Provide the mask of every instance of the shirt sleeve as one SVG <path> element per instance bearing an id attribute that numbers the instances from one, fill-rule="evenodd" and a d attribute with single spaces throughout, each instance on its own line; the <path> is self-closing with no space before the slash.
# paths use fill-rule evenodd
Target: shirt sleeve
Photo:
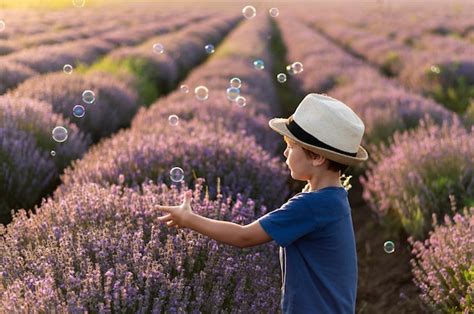
<path id="1" fill-rule="evenodd" d="M 304 235 L 312 231 L 316 228 L 316 222 L 315 213 L 304 199 L 302 194 L 296 195 L 278 209 L 268 213 L 258 219 L 261 226 L 278 245 L 285 247 Z"/>

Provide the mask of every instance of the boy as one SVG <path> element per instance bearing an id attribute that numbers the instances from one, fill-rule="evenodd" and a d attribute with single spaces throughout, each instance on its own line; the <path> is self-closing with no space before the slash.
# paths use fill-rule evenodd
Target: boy
<path id="1" fill-rule="evenodd" d="M 360 145 L 365 127 L 360 118 L 345 104 L 333 98 L 317 94 L 308 94 L 298 106 L 294 114 L 287 119 L 276 118 L 269 121 L 270 128 L 284 136 L 287 146 L 284 154 L 293 179 L 309 182 L 304 189 L 279 208 L 261 217 L 253 223 L 243 226 L 234 223 L 209 219 L 193 213 L 190 206 L 192 191 L 186 191 L 184 203 L 180 206 L 158 206 L 159 210 L 170 213 L 158 219 L 167 222 L 167 226 L 186 227 L 221 242 L 243 248 L 255 246 L 274 240 L 280 247 L 280 261 L 282 273 L 282 294 L 281 307 L 283 313 L 355 313 L 357 278 L 357 260 L 350 205 L 348 201 L 347 192 L 340 182 L 340 175 L 350 166 L 366 160 L 368 155 L 365 149 Z"/>

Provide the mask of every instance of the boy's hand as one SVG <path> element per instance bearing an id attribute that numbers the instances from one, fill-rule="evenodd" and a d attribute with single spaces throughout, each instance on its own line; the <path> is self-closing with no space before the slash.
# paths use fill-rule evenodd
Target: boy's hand
<path id="1" fill-rule="evenodd" d="M 192 197 L 192 191 L 188 190 L 185 194 L 184 201 L 180 206 L 163 206 L 157 205 L 156 207 L 159 211 L 163 211 L 169 213 L 167 215 L 159 217 L 158 220 L 162 222 L 166 222 L 169 227 L 175 226 L 176 228 L 187 227 L 187 222 L 193 213 L 190 205 Z"/>

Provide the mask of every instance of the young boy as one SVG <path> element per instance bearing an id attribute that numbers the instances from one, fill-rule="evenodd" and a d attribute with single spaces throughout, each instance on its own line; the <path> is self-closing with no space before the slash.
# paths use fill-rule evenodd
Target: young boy
<path id="1" fill-rule="evenodd" d="M 193 213 L 190 206 L 191 191 L 186 191 L 184 202 L 181 206 L 158 206 L 159 210 L 169 213 L 159 218 L 169 226 L 186 227 L 221 242 L 243 248 L 255 246 L 274 240 L 280 247 L 280 261 L 282 273 L 282 294 L 281 307 L 283 313 L 355 313 L 357 278 L 357 258 L 350 206 L 345 188 L 341 185 L 340 175 L 350 166 L 366 160 L 368 155 L 365 149 L 360 145 L 365 128 L 360 118 L 345 104 L 333 98 L 318 94 L 308 94 L 298 106 L 294 114 L 287 119 L 277 118 L 270 120 L 269 124 L 272 129 L 284 136 L 287 146 L 284 155 L 292 176 L 295 180 L 308 181 L 306 187 L 278 209 L 268 213 L 252 223 L 244 226 L 229 222 L 214 220 Z"/>

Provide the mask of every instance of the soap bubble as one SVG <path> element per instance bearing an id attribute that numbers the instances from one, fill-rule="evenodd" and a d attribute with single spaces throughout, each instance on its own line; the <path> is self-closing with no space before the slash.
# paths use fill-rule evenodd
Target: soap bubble
<path id="1" fill-rule="evenodd" d="M 395 250 L 395 244 L 391 241 L 386 241 L 384 244 L 384 251 L 389 254 L 394 252 Z"/>
<path id="2" fill-rule="evenodd" d="M 72 4 L 76 7 L 84 7 L 85 3 L 85 0 L 72 0 Z"/>
<path id="3" fill-rule="evenodd" d="M 279 9 L 277 8 L 271 8 L 270 10 L 269 8 L 269 12 L 270 16 L 275 17 L 277 17 L 279 14 Z"/>
<path id="4" fill-rule="evenodd" d="M 237 100 L 235 99 L 240 96 L 240 91 L 239 89 L 234 87 L 229 87 L 226 92 L 227 94 L 227 98 L 231 101 Z"/>
<path id="5" fill-rule="evenodd" d="M 294 69 L 295 73 L 296 74 L 301 73 L 303 70 L 303 64 L 301 62 L 297 61 L 292 64 L 292 68 Z"/>
<path id="6" fill-rule="evenodd" d="M 67 74 L 71 74 L 73 72 L 73 68 L 72 65 L 68 64 L 65 64 L 63 67 L 63 71 Z"/>
<path id="7" fill-rule="evenodd" d="M 197 99 L 202 101 L 208 99 L 209 94 L 208 96 L 209 91 L 208 91 L 207 87 L 203 86 L 199 86 L 195 88 L 195 94 Z"/>
<path id="8" fill-rule="evenodd" d="M 277 76 L 277 80 L 279 83 L 283 83 L 287 81 L 287 77 L 286 74 L 282 73 L 279 73 Z"/>
<path id="9" fill-rule="evenodd" d="M 4 21 L 2 20 L 0 20 L 0 32 L 4 30 L 5 30 L 6 25 Z"/>
<path id="10" fill-rule="evenodd" d="M 208 54 L 211 54 L 215 52 L 215 49 L 213 45 L 211 44 L 209 44 L 205 46 L 205 49 Z"/>
<path id="11" fill-rule="evenodd" d="M 433 64 L 430 68 L 431 72 L 438 74 L 441 72 L 440 68 L 438 66 L 434 65 Z"/>
<path id="12" fill-rule="evenodd" d="M 179 167 L 173 167 L 170 171 L 170 177 L 173 182 L 181 182 L 184 178 L 184 171 Z"/>
<path id="13" fill-rule="evenodd" d="M 51 156 L 53 156 L 53 158 L 56 154 L 56 153 L 53 149 L 51 152 Z"/>
<path id="14" fill-rule="evenodd" d="M 249 6 L 245 6 L 242 10 L 242 14 L 243 14 L 245 18 L 250 19 L 255 17 L 256 15 L 256 11 L 255 7 L 248 5 Z"/>
<path id="15" fill-rule="evenodd" d="M 292 75 L 296 74 L 296 73 L 292 65 L 292 64 L 288 65 L 286 67 L 287 73 L 290 75 Z"/>
<path id="16" fill-rule="evenodd" d="M 235 77 L 231 79 L 230 82 L 231 87 L 238 88 L 242 87 L 241 86 L 241 80 L 239 78 Z"/>
<path id="17" fill-rule="evenodd" d="M 180 89 L 181 92 L 187 94 L 185 93 L 189 93 L 189 87 L 186 85 L 182 85 L 181 84 Z"/>
<path id="18" fill-rule="evenodd" d="M 164 46 L 160 43 L 155 43 L 153 46 L 153 51 L 158 54 L 162 54 L 164 51 Z"/>
<path id="19" fill-rule="evenodd" d="M 85 108 L 81 105 L 76 105 L 75 107 L 74 105 L 73 111 L 73 115 L 76 117 L 80 118 L 84 116 L 85 114 Z"/>
<path id="20" fill-rule="evenodd" d="M 66 141 L 68 137 L 68 133 L 67 129 L 62 126 L 57 126 L 53 129 L 52 134 L 52 136 L 55 141 L 58 142 L 62 142 Z"/>
<path id="21" fill-rule="evenodd" d="M 236 104 L 240 107 L 245 107 L 246 105 L 246 101 L 245 97 L 241 96 L 238 96 L 235 100 Z"/>
<path id="22" fill-rule="evenodd" d="M 263 70 L 264 68 L 264 61 L 259 59 L 260 60 L 255 60 L 253 63 L 255 69 L 259 70 Z"/>
<path id="23" fill-rule="evenodd" d="M 85 90 L 82 94 L 82 99 L 84 102 L 88 104 L 92 104 L 95 100 L 95 95 L 93 91 L 89 90 Z"/>
<path id="24" fill-rule="evenodd" d="M 179 117 L 178 116 L 173 114 L 168 117 L 169 124 L 173 126 L 174 126 L 178 125 L 179 121 Z"/>

